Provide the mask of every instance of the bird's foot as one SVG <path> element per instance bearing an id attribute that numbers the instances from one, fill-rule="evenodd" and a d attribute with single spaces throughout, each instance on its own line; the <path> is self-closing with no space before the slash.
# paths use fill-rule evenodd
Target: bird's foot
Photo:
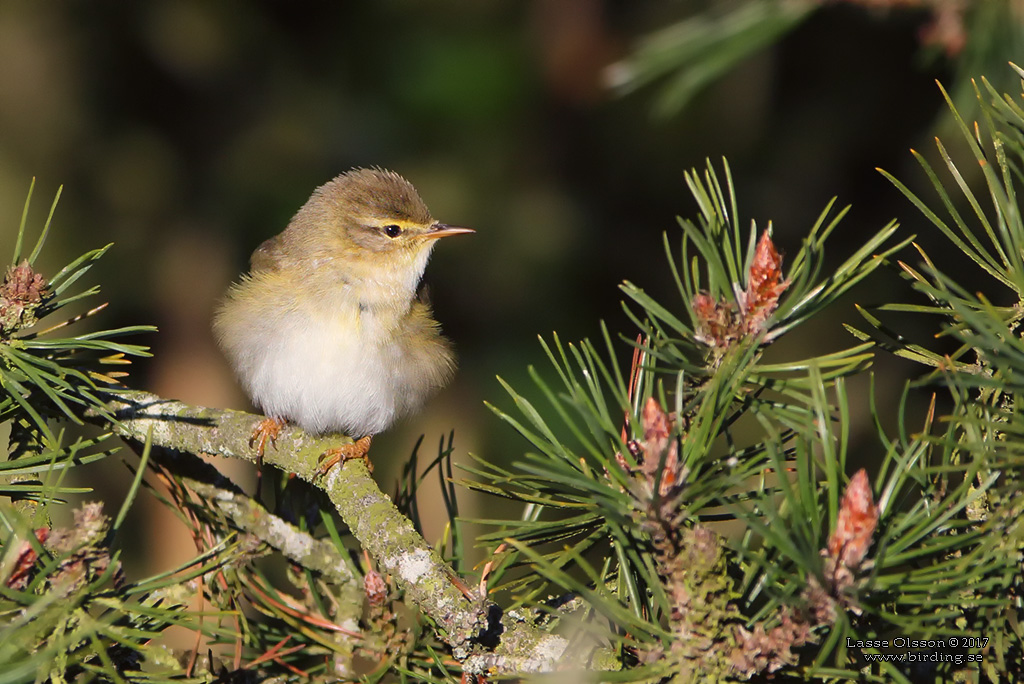
<path id="1" fill-rule="evenodd" d="M 321 454 L 315 477 L 318 478 L 326 475 L 329 470 L 340 463 L 344 464 L 348 460 L 360 459 L 364 461 L 368 470 L 372 473 L 373 467 L 367 456 L 371 441 L 371 436 L 365 436 L 350 444 L 330 449 Z"/>
<path id="2" fill-rule="evenodd" d="M 286 424 L 286 420 L 269 417 L 263 419 L 254 427 L 252 435 L 248 443 L 250 448 L 255 448 L 258 460 L 262 462 L 267 441 L 269 440 L 272 446 L 276 449 L 276 440 L 282 429 Z"/>

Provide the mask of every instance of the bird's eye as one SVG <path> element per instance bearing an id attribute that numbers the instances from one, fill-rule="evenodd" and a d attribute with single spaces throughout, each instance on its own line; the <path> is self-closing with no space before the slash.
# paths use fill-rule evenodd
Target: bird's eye
<path id="1" fill-rule="evenodd" d="M 403 232 L 400 226 L 394 224 L 390 224 L 382 227 L 382 231 L 390 238 L 396 238 Z"/>

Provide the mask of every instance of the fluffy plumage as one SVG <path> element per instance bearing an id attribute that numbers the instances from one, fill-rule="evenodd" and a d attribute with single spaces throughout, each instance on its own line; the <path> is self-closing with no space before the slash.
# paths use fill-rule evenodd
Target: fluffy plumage
<path id="1" fill-rule="evenodd" d="M 377 169 L 360 169 L 345 173 L 317 189 L 281 234 L 264 242 L 252 255 L 250 272 L 231 288 L 214 321 L 216 336 L 251 399 L 270 417 L 288 419 L 311 433 L 340 432 L 359 437 L 380 433 L 395 420 L 417 409 L 430 394 L 448 382 L 455 367 L 451 347 L 443 338 L 427 304 L 417 298 L 417 288 L 436 238 L 470 231 L 435 223 L 413 186 L 396 173 Z"/>

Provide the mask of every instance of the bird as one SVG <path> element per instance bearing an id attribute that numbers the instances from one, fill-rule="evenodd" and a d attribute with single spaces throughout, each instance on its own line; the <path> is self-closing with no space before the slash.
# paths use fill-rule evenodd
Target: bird
<path id="1" fill-rule="evenodd" d="M 452 346 L 443 335 L 419 286 L 432 249 L 440 238 L 476 232 L 472 229 L 436 222 L 413 185 L 397 173 L 379 168 L 354 168 L 318 187 L 281 233 L 263 242 L 251 255 L 249 271 L 230 287 L 214 318 L 214 332 L 220 346 L 250 399 L 267 417 L 255 426 L 250 444 L 262 459 L 267 439 L 274 443 L 281 429 L 289 422 L 314 435 L 340 433 L 350 436 L 354 442 L 324 453 L 317 473 L 322 475 L 340 462 L 360 457 L 371 467 L 367 454 L 373 436 L 418 409 L 431 394 L 449 382 L 455 368 Z"/>

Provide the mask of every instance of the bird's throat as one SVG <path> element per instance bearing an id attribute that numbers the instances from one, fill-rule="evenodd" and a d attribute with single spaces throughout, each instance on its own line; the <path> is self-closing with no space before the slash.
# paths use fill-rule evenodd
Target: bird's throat
<path id="1" fill-rule="evenodd" d="M 313 288 L 320 303 L 312 302 L 316 306 L 327 306 L 346 318 L 353 315 L 357 318 L 359 327 L 371 335 L 374 330 L 383 335 L 401 325 L 401 320 L 408 314 L 417 294 L 419 284 L 429 256 L 429 250 L 424 250 L 419 254 L 409 255 L 410 258 L 375 264 L 347 261 L 344 272 L 334 271 L 331 277 L 319 283 Z"/>

